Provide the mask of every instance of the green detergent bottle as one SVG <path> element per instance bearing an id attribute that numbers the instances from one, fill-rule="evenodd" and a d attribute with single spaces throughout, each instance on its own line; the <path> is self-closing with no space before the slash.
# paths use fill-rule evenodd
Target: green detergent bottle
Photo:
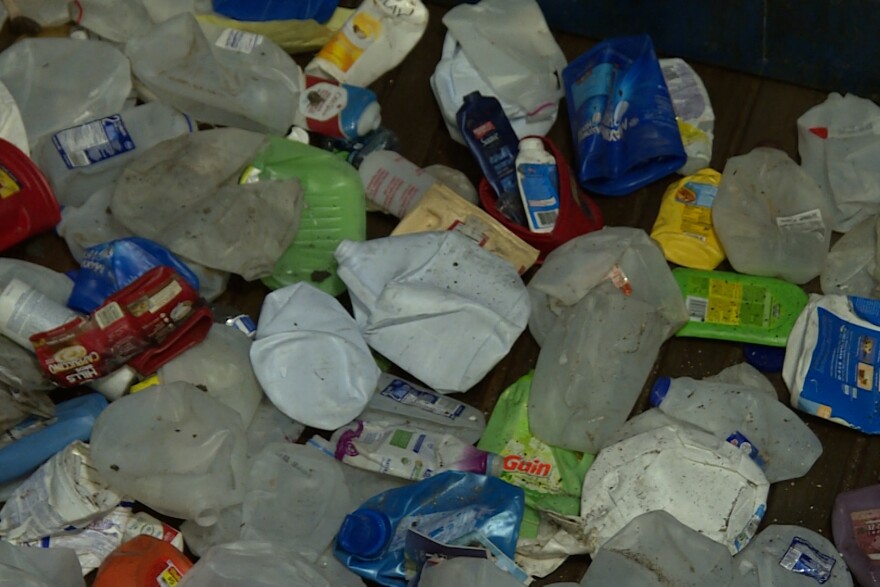
<path id="1" fill-rule="evenodd" d="M 808 296 L 800 286 L 777 278 L 754 276 L 731 272 L 701 270 L 678 267 L 671 271 L 684 296 L 690 319 L 675 335 L 680 336 L 718 339 L 771 346 L 784 347 L 794 323 L 808 302 Z"/>
<path id="2" fill-rule="evenodd" d="M 276 262 L 272 275 L 261 279 L 269 288 L 276 289 L 304 281 L 333 296 L 341 294 L 347 288 L 337 274 L 337 265 L 333 252 L 342 240 L 364 241 L 366 237 L 366 210 L 363 185 L 356 169 L 338 156 L 317 147 L 271 135 L 269 144 L 242 174 L 241 183 L 269 180 L 296 178 L 300 180 L 304 193 L 305 205 L 294 241 Z"/>

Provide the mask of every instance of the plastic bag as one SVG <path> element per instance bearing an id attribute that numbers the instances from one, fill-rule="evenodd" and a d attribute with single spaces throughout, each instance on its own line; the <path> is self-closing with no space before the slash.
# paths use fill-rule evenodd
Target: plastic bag
<path id="1" fill-rule="evenodd" d="M 452 138 L 463 145 L 463 140 L 455 122 L 455 116 L 465 96 L 475 91 L 498 99 L 519 138 L 532 134 L 545 135 L 557 118 L 559 101 L 564 93 L 560 84 L 561 72 L 568 62 L 547 25 L 540 7 L 534 0 L 483 0 L 475 4 L 462 4 L 449 11 L 442 20 L 449 30 L 444 43 L 442 56 L 431 78 L 431 86 Z"/>
<path id="2" fill-rule="evenodd" d="M 831 236 L 832 206 L 811 177 L 781 150 L 759 147 L 746 154 L 728 159 L 712 208 L 712 219 L 716 233 L 735 271 L 750 275 L 776 277 L 798 284 L 803 284 L 818 276 L 829 251 Z"/>
<path id="3" fill-rule="evenodd" d="M 176 16 L 156 26 L 147 35 L 129 40 L 125 47 L 125 53 L 131 60 L 132 72 L 157 98 L 204 122 L 284 135 L 294 122 L 299 92 L 304 88 L 304 77 L 298 65 L 283 50 L 268 39 L 260 35 L 198 22 L 192 14 Z"/>
<path id="4" fill-rule="evenodd" d="M 577 156 L 576 169 L 580 183 L 586 189 L 603 195 L 618 196 L 626 195 L 681 168 L 687 160 L 671 99 L 650 37 L 646 35 L 606 39 L 567 65 L 563 71 L 568 110 Z"/>
<path id="5" fill-rule="evenodd" d="M 802 167 L 818 184 L 820 188 L 833 204 L 833 218 L 827 221 L 834 231 L 847 232 L 866 217 L 880 212 L 880 106 L 869 100 L 850 94 L 844 96 L 831 92 L 825 102 L 810 109 L 797 120 L 798 146 Z"/>
<path id="6" fill-rule="evenodd" d="M 270 274 L 274 264 L 291 243 L 296 233 L 303 204 L 302 191 L 298 180 L 292 179 L 240 184 L 239 179 L 245 166 L 267 148 L 270 140 L 264 135 L 234 128 L 222 128 L 186 135 L 156 145 L 127 166 L 118 180 L 111 201 L 113 217 L 134 233 L 162 244 L 174 253 L 210 267 L 239 274 L 249 281 Z"/>
<path id="7" fill-rule="evenodd" d="M 349 288 L 356 320 L 370 346 L 438 392 L 467 391 L 507 354 L 527 323 L 530 307 L 524 284 L 512 265 L 480 247 L 473 241 L 454 230 L 387 237 L 360 243 L 344 240 L 336 250 L 340 276 Z"/>

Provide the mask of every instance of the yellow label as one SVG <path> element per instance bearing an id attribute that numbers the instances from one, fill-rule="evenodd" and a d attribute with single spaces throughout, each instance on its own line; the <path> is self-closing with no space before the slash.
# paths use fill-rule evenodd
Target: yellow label
<path id="1" fill-rule="evenodd" d="M 380 35 L 382 28 L 380 20 L 365 12 L 358 11 L 346 23 L 319 52 L 315 58 L 324 60 L 337 68 L 342 72 L 347 72 L 361 56 L 364 52 Z"/>
<path id="2" fill-rule="evenodd" d="M 157 578 L 157 585 L 161 587 L 176 587 L 180 582 L 182 578 L 182 574 L 170 560 L 167 562 L 167 566 Z"/>
<path id="3" fill-rule="evenodd" d="M 739 325 L 741 321 L 741 312 L 743 292 L 742 284 L 723 280 L 710 279 L 709 298 L 706 322 L 730 325 Z"/>
<path id="4" fill-rule="evenodd" d="M 22 189 L 13 176 L 4 168 L 0 167 L 0 199 L 5 199 L 19 192 Z"/>

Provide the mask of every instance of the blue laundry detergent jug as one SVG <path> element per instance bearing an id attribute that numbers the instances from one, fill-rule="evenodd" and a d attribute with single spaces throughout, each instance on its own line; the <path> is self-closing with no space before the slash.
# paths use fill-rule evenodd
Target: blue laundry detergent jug
<path id="1" fill-rule="evenodd" d="M 626 195 L 679 169 L 687 160 L 669 93 L 650 35 L 609 38 L 574 60 L 562 71 L 569 114 L 577 156 L 576 168 L 579 182 L 586 190 L 609 196 Z"/>
<path id="2" fill-rule="evenodd" d="M 334 545 L 334 555 L 356 574 L 386 586 L 403 587 L 419 570 L 404 556 L 407 533 L 411 529 L 445 545 L 466 542 L 477 532 L 507 556 L 513 559 L 524 506 L 524 490 L 497 478 L 459 471 L 448 471 L 413 484 L 386 491 L 371 498 L 344 519 Z"/>
<path id="3" fill-rule="evenodd" d="M 229 18 L 243 21 L 302 20 L 310 19 L 323 23 L 330 19 L 338 4 L 338 0 L 213 0 L 213 8 L 215 12 Z"/>

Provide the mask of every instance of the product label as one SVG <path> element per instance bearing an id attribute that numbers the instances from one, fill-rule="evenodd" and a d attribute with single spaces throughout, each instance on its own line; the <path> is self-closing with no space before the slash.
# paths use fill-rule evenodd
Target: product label
<path id="1" fill-rule="evenodd" d="M 0 199 L 5 199 L 21 191 L 21 187 L 20 184 L 13 174 L 6 168 L 0 164 Z"/>
<path id="2" fill-rule="evenodd" d="M 256 46 L 259 46 L 263 41 L 263 36 L 258 34 L 253 33 L 230 28 L 226 28 L 219 36 L 215 43 L 216 46 L 225 49 L 250 54 Z"/>
<path id="3" fill-rule="evenodd" d="M 746 454 L 757 464 L 763 469 L 766 467 L 766 463 L 760 455 L 758 448 L 752 444 L 746 436 L 739 431 L 736 431 L 726 438 L 726 441 L 739 449 Z"/>
<path id="4" fill-rule="evenodd" d="M 879 561 L 874 564 L 880 564 L 880 509 L 870 509 L 850 513 L 851 522 L 854 536 L 859 549 L 873 561 Z"/>
<path id="5" fill-rule="evenodd" d="M 734 539 L 734 543 L 733 544 L 735 552 L 738 552 L 744 548 L 755 534 L 766 512 L 766 504 L 760 504 L 756 509 L 752 517 L 746 526 Z"/>
<path id="6" fill-rule="evenodd" d="M 354 14 L 322 49 L 317 54 L 316 59 L 323 60 L 337 68 L 342 72 L 348 72 L 355 63 L 369 47 L 382 34 L 382 25 L 380 20 L 374 16 L 364 11 L 359 11 Z"/>
<path id="7" fill-rule="evenodd" d="M 88 166 L 117 156 L 135 149 L 136 146 L 126 127 L 120 114 L 116 114 L 105 118 L 63 130 L 53 135 L 52 142 L 68 169 Z"/>
<path id="8" fill-rule="evenodd" d="M 607 274 L 607 278 L 611 281 L 614 286 L 618 288 L 623 295 L 628 296 L 632 295 L 632 287 L 626 275 L 618 264 L 614 264 Z"/>
<path id="9" fill-rule="evenodd" d="M 830 579 L 832 570 L 836 562 L 834 558 L 819 551 L 806 541 L 798 537 L 794 537 L 788 549 L 779 562 L 780 566 L 790 571 L 815 579 L 818 583 L 823 584 Z"/>
<path id="10" fill-rule="evenodd" d="M 638 124 L 638 118 L 626 117 L 630 104 L 623 92 L 615 92 L 618 83 L 617 74 L 621 65 L 609 63 L 601 63 L 592 67 L 570 86 L 577 117 L 578 129 L 577 138 L 578 142 L 595 135 L 601 135 L 602 139 L 609 142 L 620 141 L 628 129 Z"/>
<path id="11" fill-rule="evenodd" d="M 446 417 L 453 421 L 461 415 L 465 409 L 465 405 L 459 402 L 425 390 L 417 389 L 401 379 L 395 379 L 378 393 L 404 405 L 413 406 L 428 412 Z"/>
<path id="12" fill-rule="evenodd" d="M 686 305 L 691 321 L 695 321 L 732 326 L 743 325 L 767 328 L 773 325 L 780 317 L 781 307 L 765 287 L 721 279 L 701 277 L 689 278 L 687 289 L 690 293 L 686 296 Z"/>
<path id="13" fill-rule="evenodd" d="M 776 218 L 777 226 L 785 231 L 797 233 L 820 232 L 825 232 L 825 226 L 821 213 L 817 208 L 809 211 L 790 216 Z"/>
<path id="14" fill-rule="evenodd" d="M 816 343 L 804 381 L 799 400 L 808 402 L 804 409 L 821 417 L 829 418 L 831 414 L 857 428 L 876 412 L 876 395 L 880 373 L 878 366 L 878 346 L 880 331 L 852 323 L 821 307 L 816 310 L 818 329 Z M 808 407 L 809 403 L 818 404 L 822 409 Z"/>
<path id="15" fill-rule="evenodd" d="M 503 459 L 503 472 L 501 478 L 515 485 L 543 493 L 556 494 L 564 493 L 562 482 L 558 469 L 554 466 L 555 462 L 551 447 L 534 437 L 530 437 L 525 443 L 515 438 L 509 439 L 501 452 Z"/>
<path id="16" fill-rule="evenodd" d="M 156 582 L 158 587 L 176 587 L 182 579 L 183 573 L 176 567 L 172 561 L 167 560 L 165 569 L 156 577 Z"/>
<path id="17" fill-rule="evenodd" d="M 680 187 L 675 196 L 676 201 L 685 205 L 681 215 L 680 231 L 684 234 L 705 243 L 712 233 L 713 229 L 711 217 L 711 210 L 717 191 L 717 187 L 713 185 L 694 182 L 688 182 Z"/>
<path id="18" fill-rule="evenodd" d="M 346 107 L 348 100 L 348 93 L 343 87 L 327 82 L 319 82 L 310 86 L 300 94 L 299 105 L 299 110 L 306 117 L 307 122 L 312 121 L 325 122 L 334 118 Z"/>
<path id="19" fill-rule="evenodd" d="M 450 543 L 470 533 L 475 529 L 477 520 L 482 514 L 480 506 L 470 506 L 449 511 L 407 516 L 403 517 L 397 525 L 395 532 L 386 551 L 393 551 L 404 547 L 407 533 L 411 529 L 417 529 L 421 533 L 439 542 Z"/>
<path id="20" fill-rule="evenodd" d="M 533 231 L 539 231 L 552 230 L 559 213 L 559 196 L 557 168 L 555 164 L 545 164 L 523 163 L 517 167 L 522 195 L 525 200 L 526 208 L 529 224 Z"/>

